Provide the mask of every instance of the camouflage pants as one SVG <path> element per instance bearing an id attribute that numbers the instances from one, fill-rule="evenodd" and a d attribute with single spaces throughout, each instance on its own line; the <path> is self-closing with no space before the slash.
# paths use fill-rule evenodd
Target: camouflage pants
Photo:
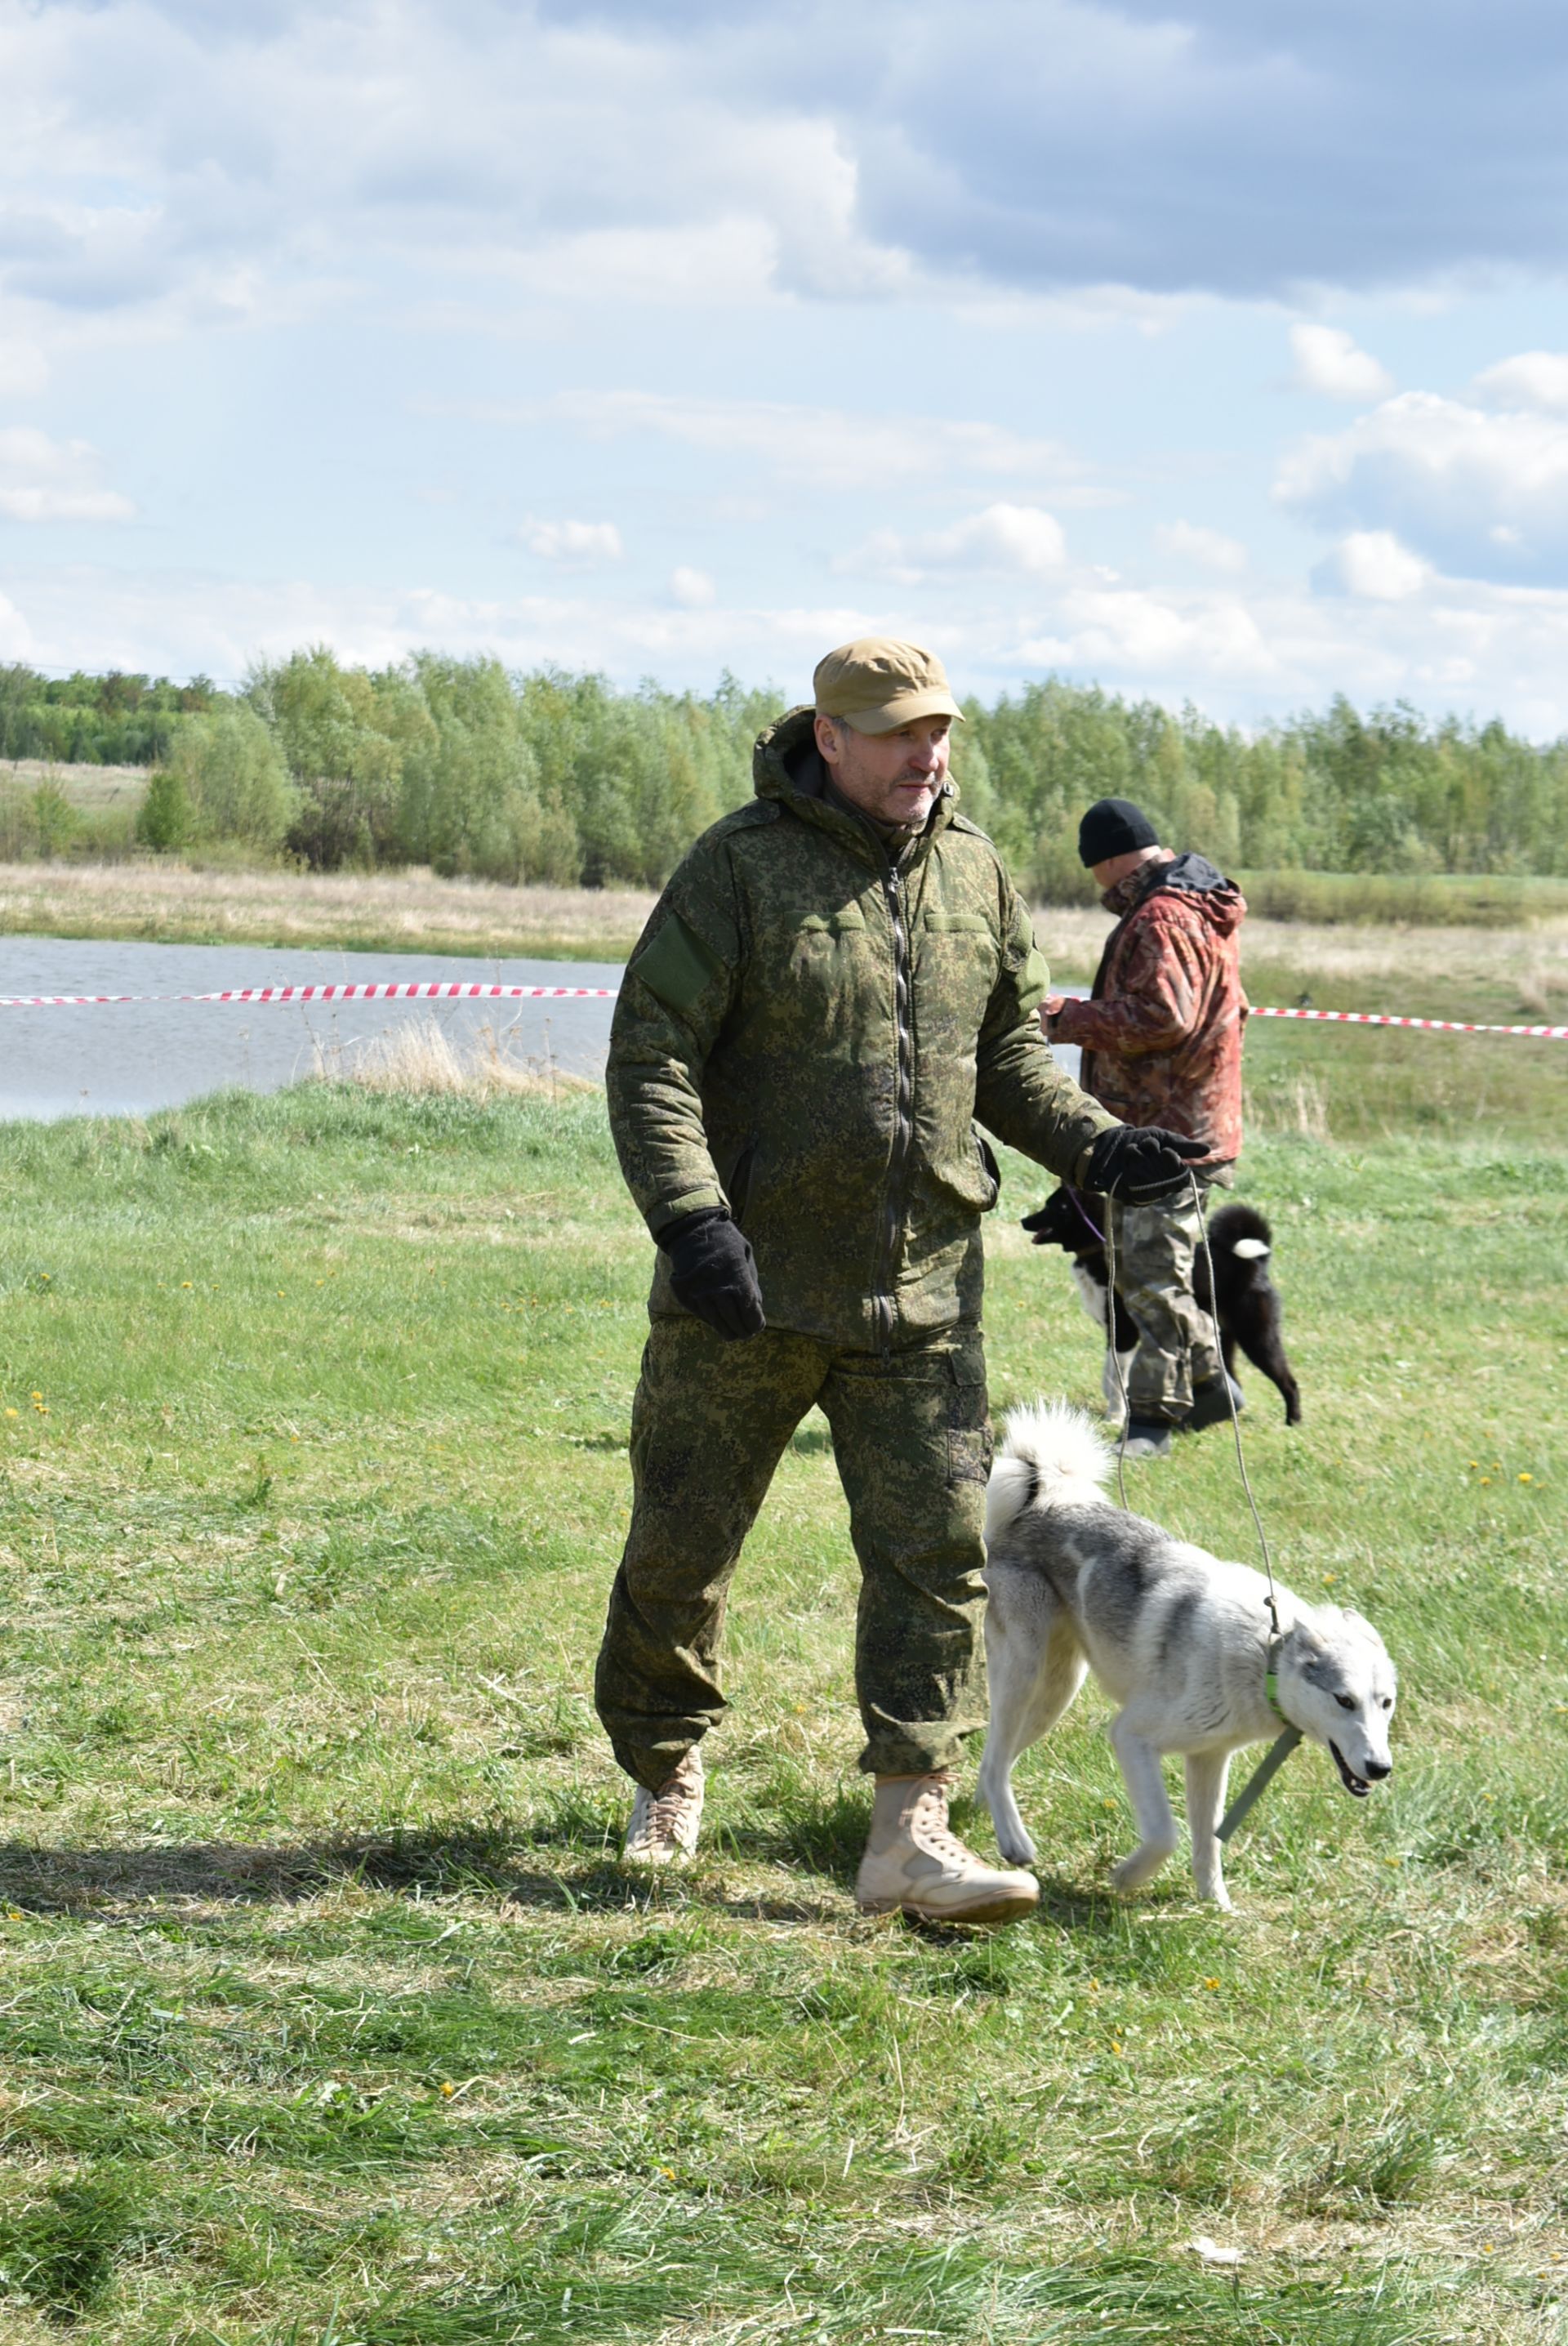
<path id="1" fill-rule="evenodd" d="M 1138 1330 L 1138 1340 L 1126 1382 L 1130 1416 L 1147 1422 L 1173 1422 L 1186 1414 L 1195 1385 L 1220 1373 L 1222 1365 L 1208 1313 L 1193 1295 L 1194 1267 L 1200 1241 L 1199 1214 L 1189 1194 L 1158 1206 L 1126 1207 L 1106 1200 L 1113 1218 L 1118 1292 Z M 1235 1177 L 1227 1164 L 1199 1172 L 1196 1186 L 1206 1212 L 1208 1191 L 1216 1183 L 1228 1187 Z"/>
<path id="2" fill-rule="evenodd" d="M 992 1449 L 981 1331 L 967 1324 L 887 1356 L 845 1352 L 781 1330 L 726 1344 L 693 1317 L 654 1319 L 632 1410 L 633 1518 L 611 1596 L 596 1678 L 596 1704 L 621 1767 L 656 1791 L 724 1710 L 718 1660 L 728 1593 L 738 1554 L 790 1435 L 814 1403 L 827 1415 L 861 1576 L 856 1633 L 855 1682 L 867 1741 L 859 1764 L 871 1773 L 925 1773 L 954 1765 L 963 1738 L 983 1724 L 983 1666 L 978 1641 L 983 1606 L 983 1511 Z"/>

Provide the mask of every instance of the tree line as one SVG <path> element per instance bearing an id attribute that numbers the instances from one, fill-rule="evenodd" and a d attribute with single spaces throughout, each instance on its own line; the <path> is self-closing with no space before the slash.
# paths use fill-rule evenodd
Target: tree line
<path id="1" fill-rule="evenodd" d="M 518 676 L 494 659 L 422 653 L 382 670 L 345 665 L 321 647 L 255 666 L 240 690 L 127 675 L 50 680 L 20 665 L 0 669 L 0 758 L 147 766 L 151 772 L 135 820 L 139 844 L 166 852 L 217 846 L 323 870 L 427 864 L 439 872 L 515 882 L 658 886 L 697 833 L 751 792 L 751 741 L 784 702 L 726 676 L 708 696 L 614 688 L 600 677 L 548 669 Z M 1086 892 L 1075 847 L 1077 816 L 1093 798 L 1114 793 L 1138 801 L 1170 841 L 1201 849 L 1227 870 L 1371 873 L 1568 874 L 1568 741 L 1533 745 L 1495 721 L 1427 718 L 1403 704 L 1359 714 L 1346 699 L 1246 732 L 1204 716 L 1052 678 L 985 705 L 969 701 L 952 766 L 968 811 L 996 838 L 1026 889 L 1058 901 Z M 37 827 L 43 852 L 60 852 L 69 809 L 44 786 Z"/>

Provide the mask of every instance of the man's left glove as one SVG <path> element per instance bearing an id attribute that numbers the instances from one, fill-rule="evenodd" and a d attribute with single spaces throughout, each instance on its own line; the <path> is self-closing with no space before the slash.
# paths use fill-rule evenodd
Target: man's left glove
<path id="1" fill-rule="evenodd" d="M 672 1290 L 680 1304 L 725 1341 L 742 1341 L 764 1330 L 766 1320 L 750 1244 L 725 1210 L 708 1207 L 681 1218 L 664 1230 L 657 1243 L 670 1259 Z"/>
<path id="2" fill-rule="evenodd" d="M 1104 1132 L 1092 1145 L 1077 1187 L 1092 1192 L 1111 1196 L 1126 1205 L 1142 1206 L 1190 1194 L 1186 1163 L 1210 1156 L 1209 1145 L 1157 1127 L 1140 1128 L 1123 1124 Z"/>

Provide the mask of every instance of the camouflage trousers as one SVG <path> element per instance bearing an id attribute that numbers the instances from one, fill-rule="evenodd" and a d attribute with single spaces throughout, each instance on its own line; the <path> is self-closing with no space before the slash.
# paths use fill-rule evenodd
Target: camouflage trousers
<path id="1" fill-rule="evenodd" d="M 1135 1208 L 1107 1201 L 1115 1240 L 1117 1290 L 1136 1327 L 1139 1336 L 1126 1380 L 1130 1417 L 1147 1422 L 1173 1422 L 1184 1416 L 1191 1405 L 1194 1386 L 1221 1373 L 1222 1365 L 1208 1312 L 1193 1294 L 1195 1263 L 1200 1242 L 1200 1213 L 1189 1192 L 1175 1200 Z M 1234 1168 L 1226 1164 L 1197 1172 L 1197 1190 L 1205 1213 L 1210 1188 L 1232 1184 Z"/>
<path id="2" fill-rule="evenodd" d="M 739 1551 L 792 1433 L 814 1403 L 827 1415 L 861 1576 L 856 1628 L 855 1678 L 866 1741 L 860 1766 L 876 1774 L 924 1774 L 954 1765 L 963 1739 L 983 1724 L 983 1515 L 992 1450 L 982 1333 L 967 1323 L 886 1356 L 848 1352 L 782 1330 L 727 1344 L 691 1316 L 654 1319 L 632 1413 L 634 1504 L 630 1532 L 613 1586 L 596 1679 L 596 1703 L 620 1766 L 651 1790 L 661 1788 L 682 1756 L 722 1715 L 718 1654 L 728 1595 Z"/>

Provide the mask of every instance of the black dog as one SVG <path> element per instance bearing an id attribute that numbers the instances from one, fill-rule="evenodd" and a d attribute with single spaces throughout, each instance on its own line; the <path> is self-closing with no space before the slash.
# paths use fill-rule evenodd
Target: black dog
<path id="1" fill-rule="evenodd" d="M 1208 1250 L 1212 1256 L 1222 1352 L 1227 1372 L 1233 1374 L 1237 1347 L 1274 1382 L 1285 1400 L 1287 1424 L 1298 1424 L 1302 1417 L 1298 1388 L 1282 1345 L 1280 1297 L 1268 1274 L 1273 1236 L 1265 1217 L 1247 1205 L 1233 1203 L 1219 1209 L 1208 1222 Z M 1098 1198 L 1083 1198 L 1064 1185 L 1023 1223 L 1037 1245 L 1057 1245 L 1069 1254 L 1083 1308 L 1105 1332 L 1107 1263 Z M 1115 1350 L 1125 1362 L 1137 1342 L 1137 1330 L 1120 1295 L 1115 1298 Z M 1207 1260 L 1200 1249 L 1195 1263 L 1194 1293 L 1201 1308 L 1209 1311 L 1211 1299 Z M 1115 1369 L 1107 1356 L 1105 1387 L 1107 1404 L 1119 1412 Z"/>

